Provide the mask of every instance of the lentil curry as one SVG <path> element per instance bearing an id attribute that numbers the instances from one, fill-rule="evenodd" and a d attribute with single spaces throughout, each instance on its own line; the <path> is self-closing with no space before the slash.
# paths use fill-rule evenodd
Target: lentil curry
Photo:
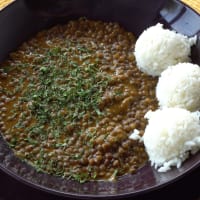
<path id="1" fill-rule="evenodd" d="M 135 39 L 132 33 L 127 32 L 116 23 L 108 23 L 81 18 L 77 20 L 71 21 L 65 25 L 58 25 L 48 30 L 42 31 L 29 41 L 24 43 L 16 52 L 10 54 L 9 58 L 0 67 L 0 128 L 3 136 L 18 157 L 32 165 L 39 171 L 70 178 L 83 182 L 90 180 L 110 180 L 127 173 L 133 173 L 148 160 L 143 144 L 128 138 L 134 129 L 139 129 L 142 134 L 147 123 L 143 117 L 147 110 L 155 110 L 157 106 L 154 89 L 158 79 L 146 75 L 139 71 L 135 65 L 135 59 L 133 54 Z"/>

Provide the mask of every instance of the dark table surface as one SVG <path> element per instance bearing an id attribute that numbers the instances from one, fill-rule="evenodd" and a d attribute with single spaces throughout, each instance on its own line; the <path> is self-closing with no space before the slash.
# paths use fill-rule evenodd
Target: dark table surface
<path id="1" fill-rule="evenodd" d="M 164 199 L 191 200 L 200 200 L 200 167 L 192 172 L 188 175 L 179 180 L 173 184 L 165 187 L 157 191 L 156 191 L 135 197 L 130 199 L 134 200 L 155 200 L 159 199 L 160 200 Z M 58 197 L 41 191 L 39 191 L 17 181 L 11 177 L 0 171 L 0 200 L 65 200 L 69 198 Z"/>

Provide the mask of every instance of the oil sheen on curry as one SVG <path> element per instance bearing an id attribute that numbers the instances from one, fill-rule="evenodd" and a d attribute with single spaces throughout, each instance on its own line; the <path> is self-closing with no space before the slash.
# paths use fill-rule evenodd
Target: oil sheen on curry
<path id="1" fill-rule="evenodd" d="M 90 180 L 112 180 L 119 176 L 129 173 L 134 173 L 148 160 L 143 144 L 128 138 L 135 128 L 142 133 L 146 125 L 146 121 L 143 117 L 147 110 L 155 110 L 157 106 L 154 89 L 158 79 L 146 75 L 139 71 L 135 65 L 134 50 L 135 39 L 132 33 L 126 31 L 116 23 L 108 23 L 81 18 L 70 22 L 65 25 L 58 25 L 50 29 L 40 32 L 34 37 L 20 46 L 16 52 L 10 54 L 9 58 L 0 66 L 0 127 L 2 135 L 12 149 L 16 156 L 35 167 L 38 171 L 69 178 L 82 182 Z"/>

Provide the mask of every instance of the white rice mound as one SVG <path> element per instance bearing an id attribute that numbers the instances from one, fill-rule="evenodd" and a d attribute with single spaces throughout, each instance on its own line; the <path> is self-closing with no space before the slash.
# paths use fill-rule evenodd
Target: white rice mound
<path id="1" fill-rule="evenodd" d="M 158 76 L 169 66 L 177 64 L 181 62 L 189 62 L 191 53 L 191 46 L 196 43 L 196 37 L 191 38 L 167 29 L 164 29 L 162 24 L 158 23 L 158 24 L 147 29 L 141 34 L 136 42 L 135 48 L 135 52 L 134 52 L 138 68 L 145 73 L 154 76 Z"/>
<path id="2" fill-rule="evenodd" d="M 145 116 L 148 120 L 148 124 L 146 127 L 143 137 L 145 147 L 152 165 L 160 172 L 165 172 L 171 169 L 171 166 L 175 166 L 179 168 L 184 160 L 189 156 L 189 151 L 193 154 L 197 152 L 200 148 L 200 119 L 199 121 L 200 113 L 198 112 L 191 112 L 184 109 L 178 108 L 165 108 L 161 110 L 156 110 L 155 112 L 149 111 Z"/>
<path id="3" fill-rule="evenodd" d="M 183 108 L 187 109 L 191 111 L 195 111 L 200 109 L 200 66 L 196 65 L 197 64 L 185 63 L 181 63 L 174 66 L 169 67 L 169 68 L 162 72 L 157 84 L 156 89 L 156 96 L 158 100 L 161 107 L 176 107 Z"/>

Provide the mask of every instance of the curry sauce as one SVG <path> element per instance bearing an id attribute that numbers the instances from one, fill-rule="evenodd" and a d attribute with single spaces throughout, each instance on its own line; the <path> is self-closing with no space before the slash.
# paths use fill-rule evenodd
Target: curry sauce
<path id="1" fill-rule="evenodd" d="M 144 74 L 137 69 L 133 52 L 134 50 L 135 39 L 132 33 L 126 31 L 116 23 L 108 23 L 81 18 L 70 22 L 65 25 L 58 25 L 48 30 L 41 31 L 34 37 L 20 46 L 16 52 L 11 53 L 9 57 L 0 67 L 0 128 L 3 136 L 18 157 L 35 167 L 39 171 L 59 176 L 71 178 L 83 182 L 90 180 L 114 179 L 118 176 L 134 172 L 148 160 L 143 144 L 129 139 L 129 135 L 137 128 L 142 135 L 146 125 L 146 121 L 143 117 L 147 110 L 155 110 L 157 106 L 154 89 L 158 80 Z"/>

